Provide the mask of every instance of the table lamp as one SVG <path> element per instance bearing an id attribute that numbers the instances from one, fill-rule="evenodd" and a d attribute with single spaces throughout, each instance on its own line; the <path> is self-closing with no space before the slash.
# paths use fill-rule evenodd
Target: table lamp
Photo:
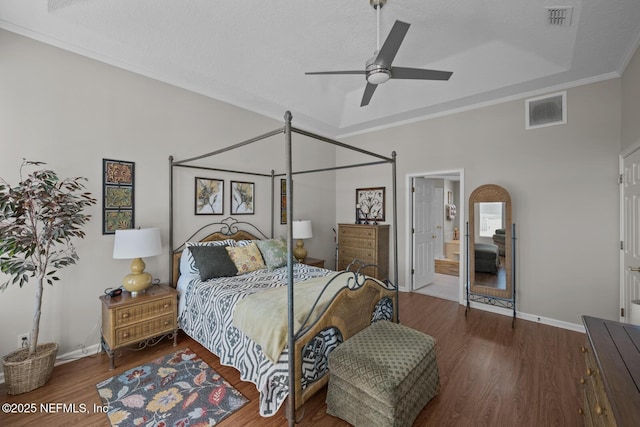
<path id="1" fill-rule="evenodd" d="M 130 265 L 131 273 L 124 277 L 123 282 L 123 288 L 131 293 L 134 297 L 144 292 L 152 284 L 152 277 L 149 273 L 144 272 L 145 264 L 142 258 L 160 255 L 162 252 L 162 248 L 159 228 L 149 228 L 145 229 L 138 229 L 116 230 L 115 234 L 113 256 L 114 259 L 133 259 Z"/>
<path id="2" fill-rule="evenodd" d="M 310 220 L 294 220 L 292 223 L 292 231 L 294 239 L 298 239 L 295 247 L 293 251 L 294 257 L 300 262 L 304 262 L 307 255 L 307 251 L 304 247 L 303 239 L 313 238 L 312 231 L 312 226 Z"/>

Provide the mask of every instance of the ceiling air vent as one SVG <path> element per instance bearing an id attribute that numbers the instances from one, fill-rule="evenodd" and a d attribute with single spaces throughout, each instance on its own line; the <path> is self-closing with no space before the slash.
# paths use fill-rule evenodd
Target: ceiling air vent
<path id="1" fill-rule="evenodd" d="M 570 26 L 572 17 L 573 7 L 569 6 L 559 6 L 557 7 L 546 7 L 547 19 L 548 24 L 552 26 Z"/>

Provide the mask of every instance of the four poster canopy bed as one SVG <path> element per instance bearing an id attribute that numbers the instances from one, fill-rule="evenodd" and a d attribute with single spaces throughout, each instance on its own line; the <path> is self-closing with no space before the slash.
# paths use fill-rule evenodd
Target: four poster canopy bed
<path id="1" fill-rule="evenodd" d="M 293 177 L 298 174 L 384 164 L 391 164 L 393 235 L 392 242 L 393 266 L 397 265 L 395 152 L 389 158 L 290 126 L 292 113 L 286 112 L 284 127 L 240 143 L 196 157 L 178 161 L 170 157 L 170 243 L 172 284 L 180 291 L 178 325 L 184 332 L 220 358 L 221 364 L 235 367 L 240 372 L 242 380 L 254 382 L 260 394 L 260 415 L 273 416 L 288 397 L 287 416 L 290 426 L 296 421 L 296 411 L 316 392 L 328 382 L 327 361 L 329 353 L 340 344 L 379 319 L 398 322 L 397 268 L 385 281 L 362 275 L 359 270 L 372 267 L 355 260 L 345 271 L 337 272 L 296 262 L 293 254 L 292 221 L 287 222 L 287 239 L 274 239 L 275 199 L 275 178 L 286 178 L 286 218 L 293 218 Z M 174 243 L 174 172 L 175 168 L 194 168 L 223 172 L 259 175 L 271 178 L 271 233 L 267 235 L 254 225 L 231 217 L 202 227 L 182 243 Z M 195 166 L 193 162 L 248 145 L 280 134 L 284 134 L 286 170 L 267 174 L 210 167 Z M 292 163 L 292 132 L 372 157 L 374 161 L 312 170 L 294 170 Z"/>

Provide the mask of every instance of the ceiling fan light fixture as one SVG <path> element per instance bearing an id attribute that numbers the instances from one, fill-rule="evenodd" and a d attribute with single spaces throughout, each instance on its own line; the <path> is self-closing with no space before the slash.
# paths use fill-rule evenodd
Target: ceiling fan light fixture
<path id="1" fill-rule="evenodd" d="M 390 73 L 388 70 L 380 68 L 372 71 L 368 72 L 366 76 L 368 83 L 378 85 L 384 83 L 390 79 Z"/>
<path id="2" fill-rule="evenodd" d="M 360 106 L 364 107 L 368 105 L 378 85 L 385 83 L 390 79 L 437 80 L 448 80 L 453 72 L 425 69 L 401 67 L 394 67 L 393 62 L 411 24 L 396 19 L 382 46 L 380 44 L 380 10 L 386 4 L 387 0 L 369 0 L 372 7 L 377 11 L 377 49 L 372 57 L 367 60 L 364 70 L 328 71 L 322 72 L 308 72 L 304 74 L 341 74 L 345 75 L 364 74 L 367 82 L 364 91 Z"/>

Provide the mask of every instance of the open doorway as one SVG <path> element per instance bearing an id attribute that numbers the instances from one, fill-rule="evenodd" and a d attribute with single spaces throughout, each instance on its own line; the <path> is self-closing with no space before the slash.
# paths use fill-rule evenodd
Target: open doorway
<path id="1" fill-rule="evenodd" d="M 465 211 L 463 170 L 442 171 L 418 173 L 407 175 L 407 187 L 410 191 L 407 211 L 409 215 L 407 231 L 408 253 L 407 277 L 410 278 L 411 290 L 416 292 L 464 303 L 464 282 L 466 261 L 464 237 Z"/>

